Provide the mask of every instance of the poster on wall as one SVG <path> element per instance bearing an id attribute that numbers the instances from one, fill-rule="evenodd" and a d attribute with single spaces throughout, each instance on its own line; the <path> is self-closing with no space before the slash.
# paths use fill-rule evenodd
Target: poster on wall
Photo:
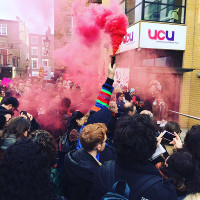
<path id="1" fill-rule="evenodd" d="M 116 68 L 114 82 L 114 88 L 123 88 L 125 85 L 128 89 L 129 77 L 129 68 Z"/>
<path id="2" fill-rule="evenodd" d="M 177 50 L 185 50 L 186 44 L 186 33 L 187 27 L 183 25 L 179 25 L 165 24 L 155 23 L 141 22 L 140 33 L 140 45 L 138 45 L 142 48 L 160 49 Z"/>

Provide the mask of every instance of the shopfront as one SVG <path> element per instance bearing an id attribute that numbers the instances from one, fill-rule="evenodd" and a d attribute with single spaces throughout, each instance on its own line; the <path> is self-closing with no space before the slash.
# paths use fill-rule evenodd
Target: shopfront
<path id="1" fill-rule="evenodd" d="M 127 29 L 127 34 L 124 38 L 119 50 L 117 57 L 118 63 L 120 67 L 120 71 L 125 71 L 126 68 L 129 72 L 129 77 L 127 76 L 128 81 L 127 82 L 128 88 L 135 88 L 138 95 L 143 99 L 147 98 L 147 94 L 150 86 L 149 84 L 153 81 L 157 81 L 160 83 L 161 87 L 159 92 L 163 97 L 168 105 L 168 109 L 172 110 L 179 111 L 180 97 L 181 78 L 184 71 L 182 68 L 183 53 L 185 49 L 186 43 L 186 35 L 187 27 L 183 25 L 159 23 L 157 22 L 139 22 L 132 26 Z M 170 119 L 174 120 L 178 120 L 178 116 L 171 115 Z"/>

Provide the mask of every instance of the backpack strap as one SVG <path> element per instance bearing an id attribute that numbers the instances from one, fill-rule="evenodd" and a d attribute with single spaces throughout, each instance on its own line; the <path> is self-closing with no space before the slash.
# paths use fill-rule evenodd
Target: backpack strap
<path id="1" fill-rule="evenodd" d="M 111 191 L 113 186 L 113 184 L 115 181 L 115 161 L 113 160 L 109 161 L 108 161 L 106 166 L 105 167 L 105 171 L 106 181 L 107 189 Z"/>
<path id="2" fill-rule="evenodd" d="M 156 183 L 162 180 L 163 180 L 163 178 L 155 175 L 154 176 L 150 175 L 146 175 L 138 181 L 136 185 L 133 189 L 134 193 L 134 196 L 136 200 L 139 199 L 140 196 L 149 188 Z"/>
<path id="3" fill-rule="evenodd" d="M 119 184 L 124 184 L 125 185 L 124 189 L 124 193 L 122 195 L 128 199 L 129 199 L 130 189 L 130 188 L 127 183 L 127 182 L 123 180 L 119 180 L 121 181 L 118 181 L 114 184 L 112 188 L 112 192 L 117 192 L 116 189 Z"/>

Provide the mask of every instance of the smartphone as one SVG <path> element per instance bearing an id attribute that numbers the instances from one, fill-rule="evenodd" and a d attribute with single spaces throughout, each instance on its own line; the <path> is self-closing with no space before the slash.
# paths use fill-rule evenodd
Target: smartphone
<path id="1" fill-rule="evenodd" d="M 165 131 L 162 132 L 161 135 L 162 133 L 162 138 L 170 142 L 173 141 L 173 138 L 177 137 L 172 133 L 165 130 Z"/>
<path id="2" fill-rule="evenodd" d="M 21 110 L 20 115 L 22 112 L 23 115 L 27 117 L 28 120 L 29 118 L 26 111 L 25 110 Z"/>

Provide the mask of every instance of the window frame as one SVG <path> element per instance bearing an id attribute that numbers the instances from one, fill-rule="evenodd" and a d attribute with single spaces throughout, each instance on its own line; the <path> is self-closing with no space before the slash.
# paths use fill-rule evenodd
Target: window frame
<path id="1" fill-rule="evenodd" d="M 0 36 L 7 36 L 8 34 L 8 25 L 6 24 L 0 24 Z M 5 29 L 6 30 L 6 34 L 2 34 L 2 29 Z M 3 27 L 4 26 L 6 27 Z"/>
<path id="2" fill-rule="evenodd" d="M 168 7 L 171 6 L 182 9 L 184 9 L 184 18 L 183 23 L 176 23 L 179 24 L 185 24 L 186 16 L 186 10 L 187 0 L 185 0 L 185 4 L 184 6 L 178 5 L 175 4 L 175 2 L 172 4 L 168 3 L 156 2 L 152 2 L 147 0 L 143 0 L 135 6 L 132 8 L 128 10 L 127 9 L 127 0 L 125 0 L 125 13 L 126 15 L 135 9 L 140 5 L 142 4 L 142 13 L 141 20 L 150 21 L 163 22 L 165 21 L 152 20 L 148 20 L 144 19 L 145 7 L 145 3 L 160 5 L 164 5 Z M 175 23 L 173 22 L 165 22 L 168 23 Z M 135 21 L 134 23 L 136 23 Z M 130 25 L 132 25 L 131 23 Z"/>
<path id="3" fill-rule="evenodd" d="M 38 63 L 38 59 L 36 58 L 31 58 L 32 63 L 32 69 L 39 69 Z M 37 61 L 37 68 L 34 68 L 33 65 L 34 67 L 33 62 L 36 61 Z"/>

